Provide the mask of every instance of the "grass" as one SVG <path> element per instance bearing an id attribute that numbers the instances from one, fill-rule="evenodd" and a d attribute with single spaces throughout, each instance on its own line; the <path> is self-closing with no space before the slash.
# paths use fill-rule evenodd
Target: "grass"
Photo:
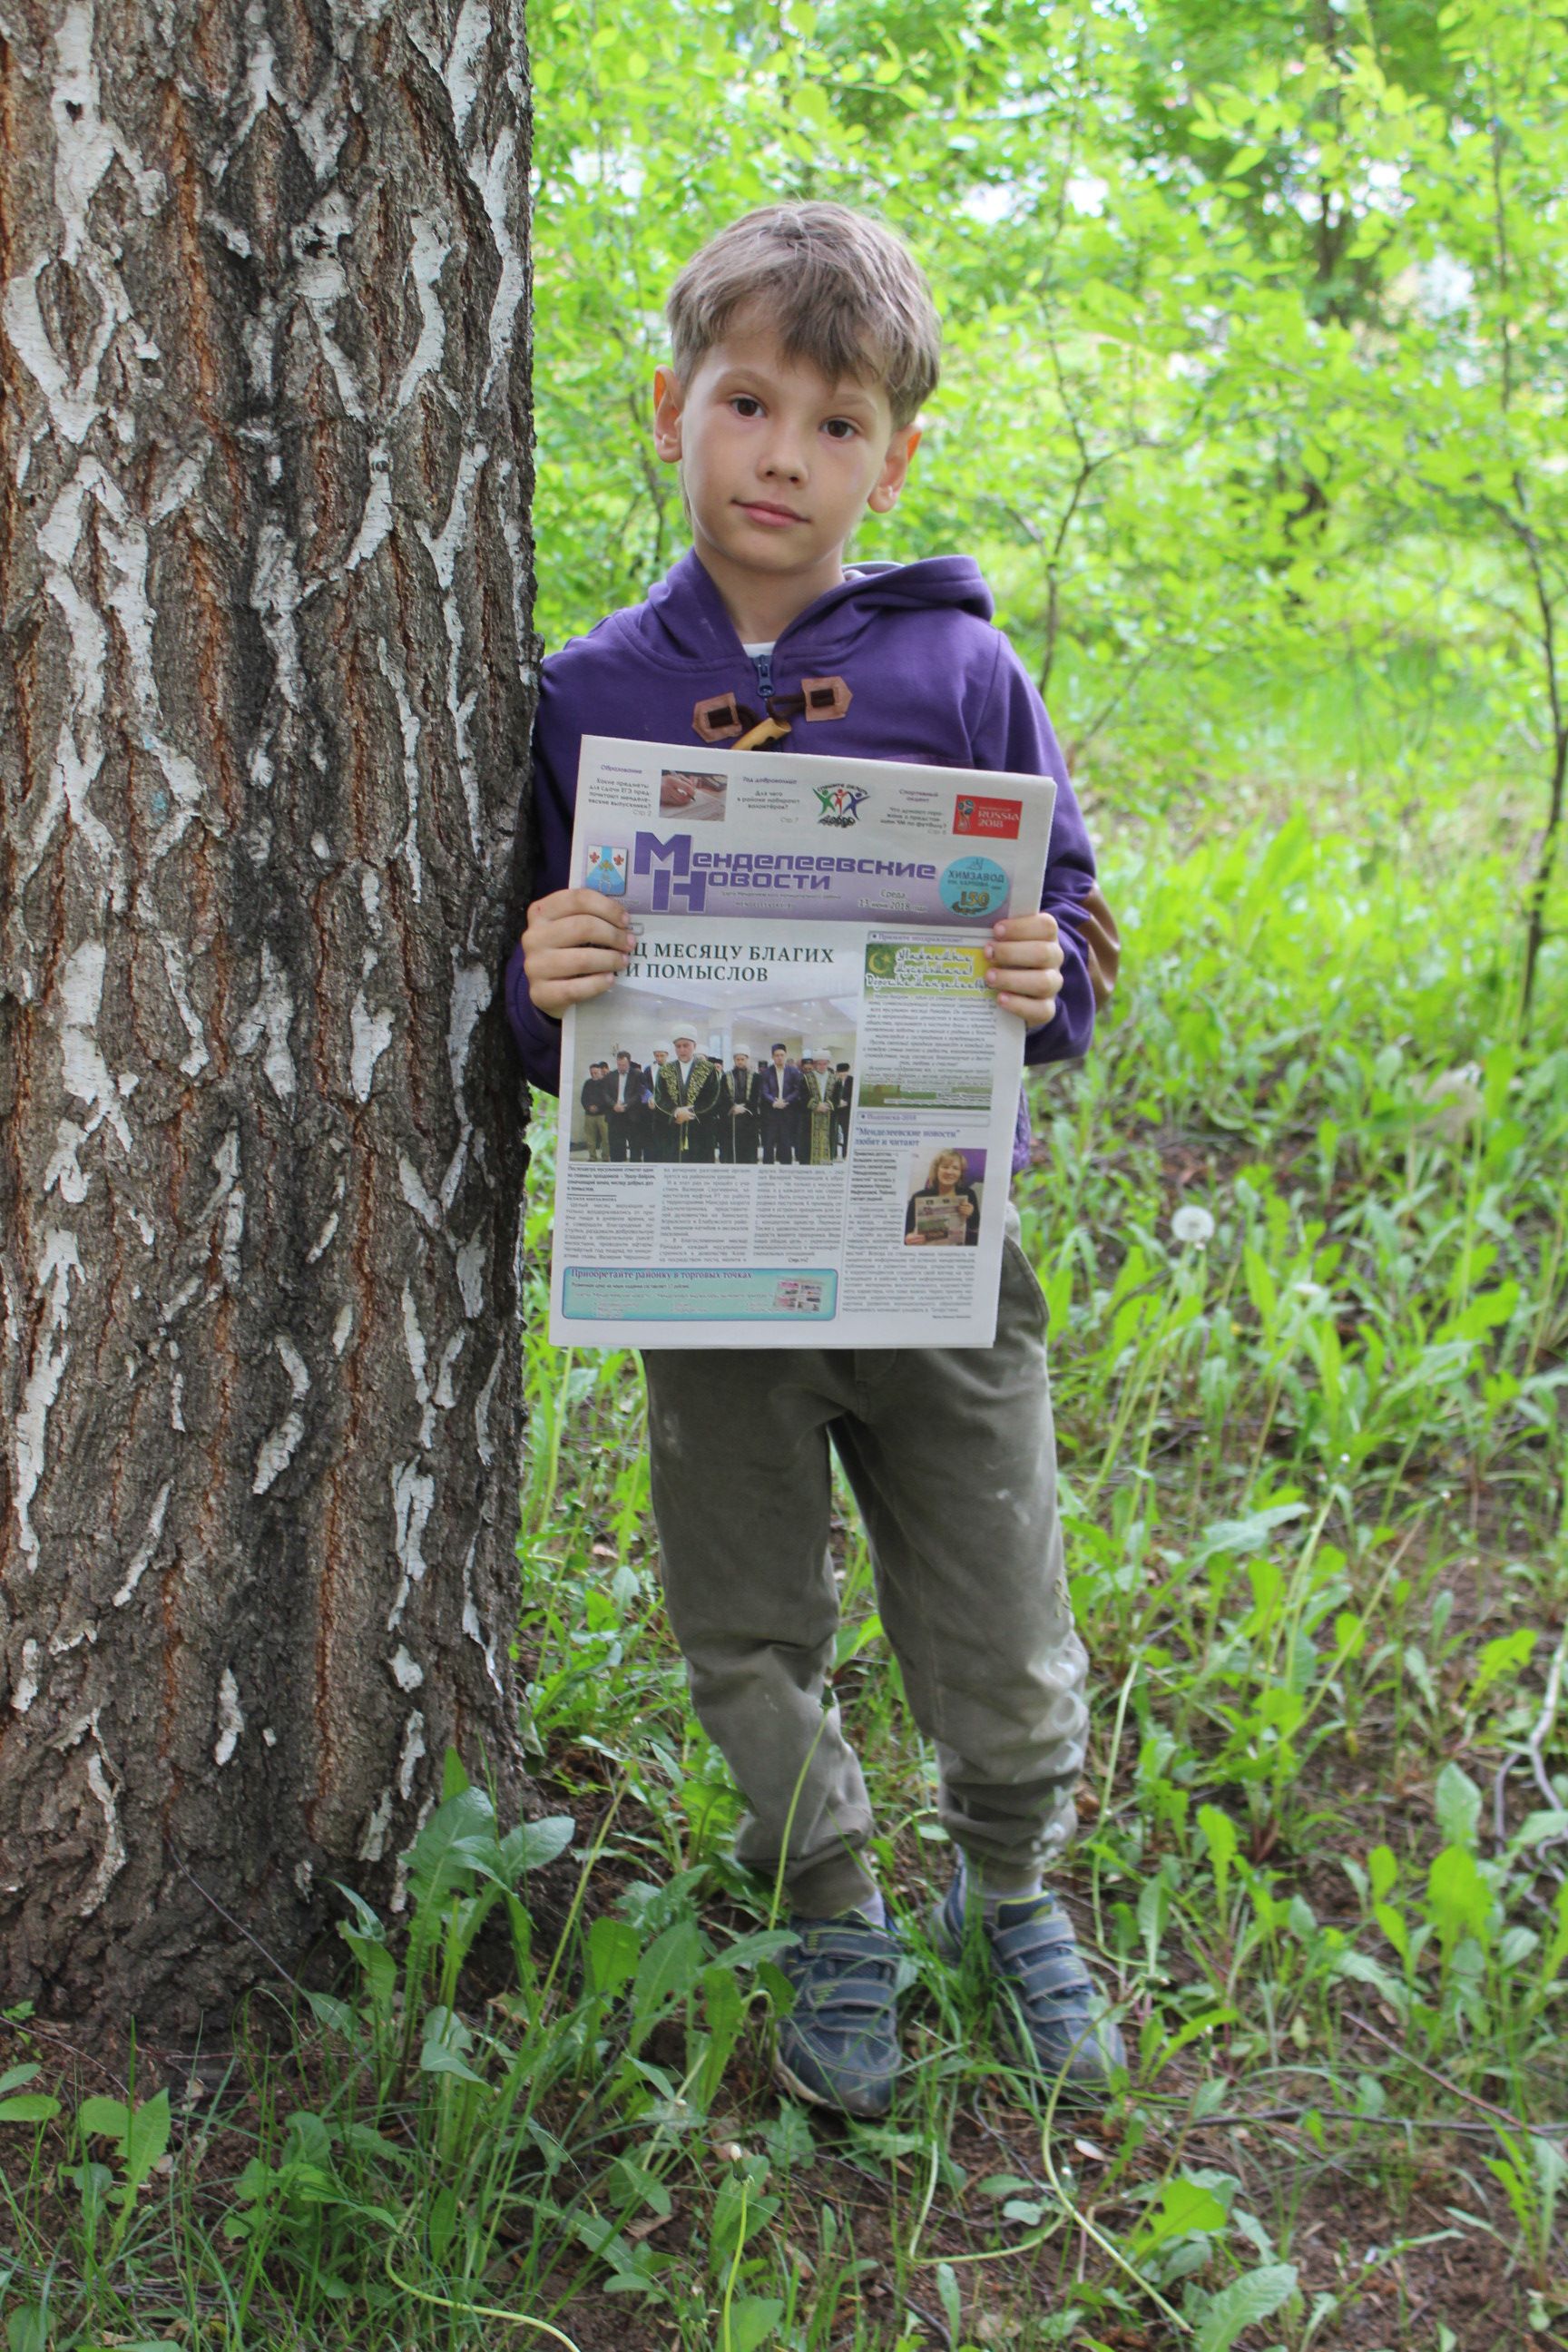
<path id="1" fill-rule="evenodd" d="M 937 1965 L 919 1927 L 924 1895 L 946 1876 L 931 1758 L 906 1721 L 848 1496 L 838 1527 L 846 1607 L 837 1681 L 879 1811 L 879 1864 L 910 1944 L 906 2090 L 889 2126 L 835 2126 L 780 2100 L 766 2067 L 775 1948 L 767 1904 L 726 1859 L 736 1797 L 694 1724 L 657 1598 L 639 1380 L 631 1356 L 551 1350 L 538 1299 L 527 1354 L 532 1437 L 520 1541 L 522 1643 L 546 1822 L 500 1825 L 458 1767 L 410 1864 L 408 1911 L 395 1924 L 345 1900 L 343 1979 L 330 1991 L 258 2003 L 205 2071 L 146 2050 L 115 2070 L 15 2012 L 0 2056 L 5 2352 L 132 2344 L 280 2348 L 565 2345 L 874 2352 L 990 2346 L 1415 2352 L 1568 2341 L 1562 1967 L 1568 1951 L 1568 1749 L 1559 1706 L 1568 1574 L 1568 984 L 1553 965 L 1529 1054 L 1510 1035 L 1510 872 L 1446 808 L 1333 831 L 1280 803 L 1121 839 L 1111 878 L 1130 950 L 1124 995 L 1085 1070 L 1040 1083 L 1036 1165 L 1018 1188 L 1026 1240 L 1048 1298 L 1075 1606 L 1093 1661 L 1094 1734 L 1065 1889 L 1135 2053 L 1126 2092 L 1089 2120 L 1049 2113 L 995 2049 L 982 1986 Z M 529 1210 L 540 1295 L 550 1210 L 542 1181 Z"/>

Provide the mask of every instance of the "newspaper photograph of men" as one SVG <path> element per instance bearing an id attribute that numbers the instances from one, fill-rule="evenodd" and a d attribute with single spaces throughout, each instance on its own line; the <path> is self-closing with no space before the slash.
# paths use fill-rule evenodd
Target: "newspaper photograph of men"
<path id="1" fill-rule="evenodd" d="M 575 1055 L 586 1076 L 567 1104 L 569 1152 L 575 1161 L 618 1160 L 684 1167 L 843 1168 L 849 1146 L 860 972 L 846 949 L 846 996 L 839 1000 L 819 992 L 796 999 L 771 994 L 763 1011 L 752 1010 L 755 983 L 704 984 L 693 1000 L 669 992 L 612 993 L 578 1010 Z"/>

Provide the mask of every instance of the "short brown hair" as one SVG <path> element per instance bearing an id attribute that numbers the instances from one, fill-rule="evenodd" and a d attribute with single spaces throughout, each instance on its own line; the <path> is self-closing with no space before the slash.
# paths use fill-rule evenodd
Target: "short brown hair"
<path id="1" fill-rule="evenodd" d="M 681 270 L 666 303 L 675 373 L 685 383 L 706 351 L 721 341 L 738 310 L 762 300 L 786 360 L 808 362 L 831 383 L 850 377 L 879 382 L 886 391 L 897 426 L 910 424 L 938 382 L 941 328 L 925 277 L 903 240 L 872 216 L 833 203 L 783 203 L 752 210 L 716 235 Z"/>

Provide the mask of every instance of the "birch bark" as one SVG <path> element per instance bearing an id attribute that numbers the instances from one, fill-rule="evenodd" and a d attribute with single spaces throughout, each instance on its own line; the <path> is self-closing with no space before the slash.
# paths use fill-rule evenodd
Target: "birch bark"
<path id="1" fill-rule="evenodd" d="M 174 2021 L 229 2001 L 271 1955 L 289 1967 L 321 1927 L 327 1876 L 395 1899 L 395 1857 L 433 1801 L 448 1742 L 515 1807 L 523 1793 L 512 1664 L 523 1105 L 500 1007 L 498 975 L 513 907 L 513 835 L 531 701 L 526 66 L 520 0 L 0 0 L 0 2000 Z"/>

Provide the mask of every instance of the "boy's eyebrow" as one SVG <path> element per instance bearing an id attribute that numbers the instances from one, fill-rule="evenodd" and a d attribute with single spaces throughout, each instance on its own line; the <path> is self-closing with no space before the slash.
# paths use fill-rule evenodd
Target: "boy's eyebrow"
<path id="1" fill-rule="evenodd" d="M 876 403 L 872 388 L 847 378 L 826 391 L 823 404 L 835 409 L 854 406 L 874 415 Z M 777 381 L 766 367 L 737 362 L 724 369 L 716 379 L 714 389 L 716 394 L 749 383 L 772 389 Z"/>

